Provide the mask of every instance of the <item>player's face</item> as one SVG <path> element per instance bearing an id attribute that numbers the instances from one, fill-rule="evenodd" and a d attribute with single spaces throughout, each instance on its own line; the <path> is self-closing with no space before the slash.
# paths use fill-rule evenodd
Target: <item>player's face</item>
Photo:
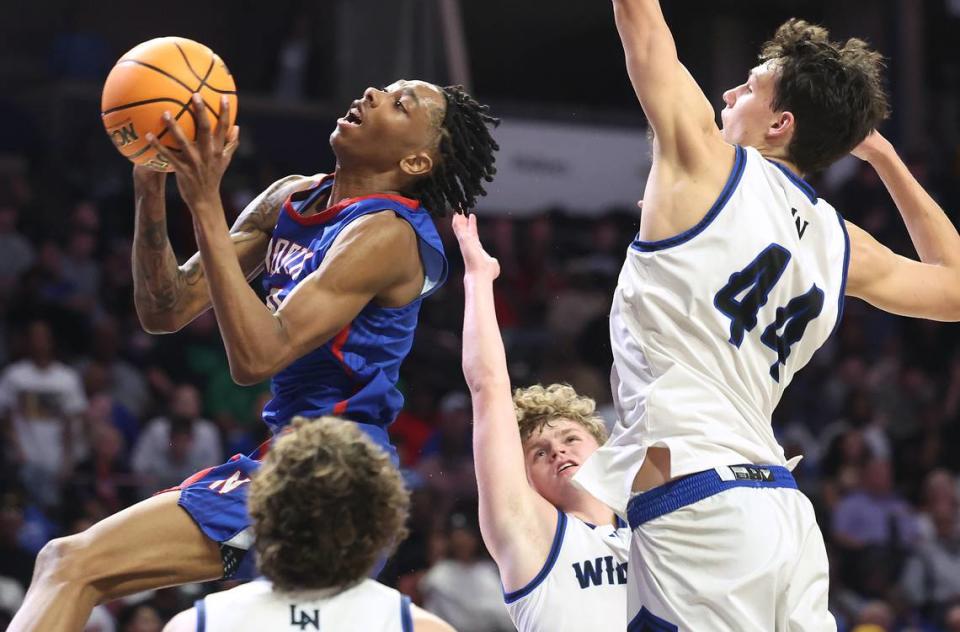
<path id="1" fill-rule="evenodd" d="M 569 493 L 578 491 L 571 483 L 572 477 L 586 460 L 599 446 L 595 438 L 580 424 L 566 419 L 558 419 L 545 426 L 528 438 L 524 445 L 528 479 L 536 491 L 554 505 L 561 506 Z"/>
<path id="2" fill-rule="evenodd" d="M 446 106 L 445 96 L 437 86 L 421 81 L 399 80 L 382 89 L 369 87 L 360 99 L 353 102 L 346 113 L 337 122 L 337 126 L 329 139 L 341 165 L 350 165 L 382 172 L 398 167 L 404 158 L 423 152 L 432 155 L 437 146 Z"/>
<path id="3" fill-rule="evenodd" d="M 766 132 L 769 127 L 777 118 L 771 107 L 775 89 L 776 69 L 772 62 L 768 62 L 751 70 L 746 82 L 726 91 L 723 96 L 726 107 L 721 111 L 722 135 L 727 143 L 758 147 L 763 146 Z"/>

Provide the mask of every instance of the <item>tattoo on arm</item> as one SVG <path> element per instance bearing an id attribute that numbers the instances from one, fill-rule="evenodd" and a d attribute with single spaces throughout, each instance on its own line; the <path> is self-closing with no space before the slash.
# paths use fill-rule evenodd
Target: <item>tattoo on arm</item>
<path id="1" fill-rule="evenodd" d="M 143 320 L 165 316 L 170 316 L 183 301 L 186 288 L 197 285 L 204 275 L 198 261 L 192 261 L 181 271 L 167 236 L 166 222 L 165 218 L 156 219 L 140 217 L 138 222 L 133 251 L 134 292 L 135 304 Z"/>
<path id="2" fill-rule="evenodd" d="M 145 325 L 163 319 L 164 323 L 157 329 L 165 329 L 172 323 L 175 329 L 193 318 L 209 305 L 210 299 L 200 258 L 197 254 L 181 266 L 177 261 L 167 234 L 167 221 L 162 213 L 158 220 L 155 207 L 149 214 L 140 205 L 153 204 L 153 200 L 137 200 L 138 206 L 133 251 L 134 298 L 138 314 Z M 299 180 L 300 176 L 291 176 L 276 183 L 238 217 L 230 232 L 241 265 L 249 279 L 260 269 L 269 237 L 273 231 L 288 184 Z"/>

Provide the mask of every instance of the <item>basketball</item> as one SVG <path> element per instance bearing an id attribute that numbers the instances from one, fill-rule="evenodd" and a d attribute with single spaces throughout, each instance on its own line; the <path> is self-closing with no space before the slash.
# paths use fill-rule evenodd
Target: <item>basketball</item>
<path id="1" fill-rule="evenodd" d="M 196 132 L 195 114 L 190 105 L 192 94 L 198 92 L 203 100 L 205 113 L 213 130 L 217 123 L 222 95 L 227 95 L 229 102 L 230 126 L 236 121 L 237 101 L 235 82 L 224 62 L 210 48 L 191 40 L 178 37 L 161 37 L 139 44 L 121 57 L 107 77 L 101 97 L 101 115 L 106 132 L 121 154 L 136 164 L 146 165 L 158 171 L 172 171 L 170 165 L 146 142 L 146 133 L 153 133 L 163 145 L 176 149 L 176 144 L 163 123 L 162 114 L 168 110 L 189 138 L 194 140 Z"/>

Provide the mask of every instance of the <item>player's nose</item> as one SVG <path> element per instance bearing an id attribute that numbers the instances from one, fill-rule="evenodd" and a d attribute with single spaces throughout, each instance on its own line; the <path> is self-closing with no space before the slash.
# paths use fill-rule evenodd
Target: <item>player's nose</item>
<path id="1" fill-rule="evenodd" d="M 723 94 L 723 100 L 726 106 L 731 107 L 735 104 L 736 98 L 736 88 L 726 90 Z"/>
<path id="2" fill-rule="evenodd" d="M 363 99 L 368 102 L 368 104 L 372 106 L 376 106 L 376 102 L 379 92 L 380 91 L 373 87 L 368 87 L 364 92 Z"/>

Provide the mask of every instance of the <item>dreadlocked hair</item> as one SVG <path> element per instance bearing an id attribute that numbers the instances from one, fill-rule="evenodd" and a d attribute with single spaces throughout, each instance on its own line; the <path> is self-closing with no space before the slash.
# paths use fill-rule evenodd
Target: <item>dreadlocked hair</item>
<path id="1" fill-rule="evenodd" d="M 426 209 L 439 216 L 445 216 L 449 209 L 462 213 L 474 207 L 478 196 L 487 195 L 482 182 L 491 182 L 496 172 L 494 152 L 500 148 L 489 132 L 488 125 L 497 126 L 501 121 L 488 113 L 489 107 L 478 102 L 466 92 L 461 85 L 441 87 L 446 100 L 446 109 L 441 127 L 438 163 L 430 174 L 415 185 L 414 195 Z"/>

